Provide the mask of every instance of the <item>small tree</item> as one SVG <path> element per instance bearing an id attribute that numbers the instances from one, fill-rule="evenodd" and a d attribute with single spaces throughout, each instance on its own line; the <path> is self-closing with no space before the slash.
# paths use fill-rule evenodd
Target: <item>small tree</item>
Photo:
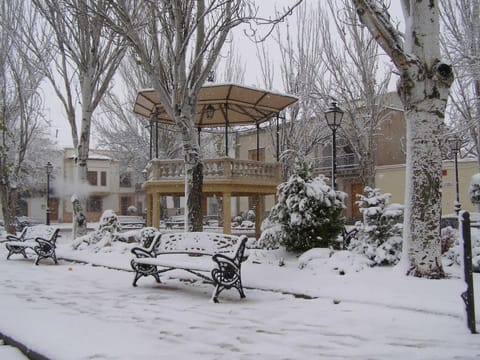
<path id="1" fill-rule="evenodd" d="M 334 190 L 327 185 L 325 176 L 321 175 L 313 178 L 310 166 L 304 162 L 297 162 L 296 171 L 288 180 L 278 186 L 278 202 L 271 211 L 270 220 L 281 225 L 282 231 L 278 233 L 280 237 L 279 242 L 290 251 L 305 251 L 317 247 L 338 247 L 337 238 L 343 227 L 343 219 L 341 215 L 344 205 L 345 193 Z"/>
<path id="2" fill-rule="evenodd" d="M 365 195 L 357 195 L 360 200 L 355 203 L 358 205 L 363 216 L 363 221 L 356 224 L 358 232 L 349 245 L 349 249 L 357 253 L 363 254 L 371 260 L 373 265 L 384 265 L 395 264 L 400 260 L 402 248 L 402 225 L 403 207 L 397 204 L 388 205 L 391 195 L 388 193 L 382 194 L 379 189 L 374 189 L 367 186 L 364 190 Z"/>

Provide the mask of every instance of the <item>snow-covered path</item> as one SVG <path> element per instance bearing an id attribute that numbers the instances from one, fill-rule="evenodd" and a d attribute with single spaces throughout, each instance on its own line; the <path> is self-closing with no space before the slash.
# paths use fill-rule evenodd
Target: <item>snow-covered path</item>
<path id="1" fill-rule="evenodd" d="M 157 284 L 151 279 L 142 279 L 136 289 L 131 286 L 132 273 L 61 261 L 58 267 L 47 262 L 36 267 L 31 260 L 18 259 L 6 261 L 5 251 L 0 249 L 0 332 L 19 341 L 51 359 L 312 359 L 480 359 L 480 335 L 471 335 L 460 315 L 463 309 L 447 309 L 457 294 L 449 298 L 448 291 L 459 288 L 459 280 L 447 280 L 443 282 L 414 281 L 413 292 L 385 276 L 362 272 L 341 277 L 326 270 L 309 272 L 295 267 L 283 269 L 269 265 L 246 264 L 244 278 L 251 285 L 271 284 L 288 291 L 307 286 L 306 280 L 317 279 L 306 291 L 322 297 L 308 300 L 276 292 L 247 289 L 247 298 L 241 301 L 235 291 L 222 294 L 219 305 L 209 302 L 212 288 L 209 284 L 184 282 L 174 278 L 167 279 L 163 284 Z M 438 302 L 435 296 L 444 296 L 446 301 Z M 447 286 L 442 295 L 439 284 Z M 116 258 L 119 262 L 128 256 L 123 255 Z M 284 278 L 274 279 L 275 272 Z M 327 291 L 322 293 L 322 282 Z M 334 278 L 338 284 L 335 290 Z"/>

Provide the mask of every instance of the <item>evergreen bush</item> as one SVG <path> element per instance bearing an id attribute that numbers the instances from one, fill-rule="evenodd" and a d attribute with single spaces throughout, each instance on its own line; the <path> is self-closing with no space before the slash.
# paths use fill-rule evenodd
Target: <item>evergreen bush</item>
<path id="1" fill-rule="evenodd" d="M 295 173 L 285 182 L 278 186 L 278 202 L 271 211 L 269 221 L 281 225 L 281 231 L 274 227 L 266 234 L 269 238 L 266 242 L 271 246 L 274 238 L 278 237 L 278 242 L 289 251 L 305 251 L 318 247 L 328 247 L 339 248 L 337 238 L 344 225 L 344 220 L 341 214 L 344 208 L 345 193 L 334 190 L 326 184 L 326 178 L 322 175 L 313 178 L 310 166 L 304 162 L 298 162 Z"/>
<path id="2" fill-rule="evenodd" d="M 358 231 L 357 235 L 351 241 L 348 248 L 356 253 L 363 254 L 371 260 L 373 265 L 390 265 L 395 264 L 400 260 L 402 247 L 403 213 L 403 206 L 396 204 L 389 205 L 391 194 L 388 193 L 382 194 L 379 189 L 374 189 L 370 187 L 365 187 L 364 191 L 365 195 L 357 195 L 359 199 L 356 203 L 359 207 L 364 220 L 355 224 Z"/>

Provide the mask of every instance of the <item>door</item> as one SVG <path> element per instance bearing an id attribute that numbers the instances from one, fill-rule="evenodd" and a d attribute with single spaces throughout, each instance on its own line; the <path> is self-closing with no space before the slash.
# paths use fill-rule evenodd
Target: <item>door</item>
<path id="1" fill-rule="evenodd" d="M 351 209 L 352 217 L 355 219 L 361 219 L 362 217 L 358 205 L 356 205 L 356 201 L 358 200 L 357 195 L 358 194 L 363 194 L 363 187 L 361 183 L 355 183 L 351 185 Z"/>

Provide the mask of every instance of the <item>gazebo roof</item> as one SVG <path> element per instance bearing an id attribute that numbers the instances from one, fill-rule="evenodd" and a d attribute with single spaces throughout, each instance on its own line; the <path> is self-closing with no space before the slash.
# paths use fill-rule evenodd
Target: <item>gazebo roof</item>
<path id="1" fill-rule="evenodd" d="M 281 94 L 269 91 L 232 84 L 217 84 L 203 86 L 198 94 L 197 107 L 195 121 L 195 126 L 199 128 L 230 126 L 260 124 L 275 116 L 286 107 L 296 102 L 298 99 L 290 95 Z M 153 89 L 139 90 L 133 111 L 138 114 L 149 118 L 156 113 L 156 121 L 168 124 L 173 124 L 173 120 L 167 114 L 159 98 Z M 207 118 L 207 107 L 213 107 L 213 116 Z"/>

